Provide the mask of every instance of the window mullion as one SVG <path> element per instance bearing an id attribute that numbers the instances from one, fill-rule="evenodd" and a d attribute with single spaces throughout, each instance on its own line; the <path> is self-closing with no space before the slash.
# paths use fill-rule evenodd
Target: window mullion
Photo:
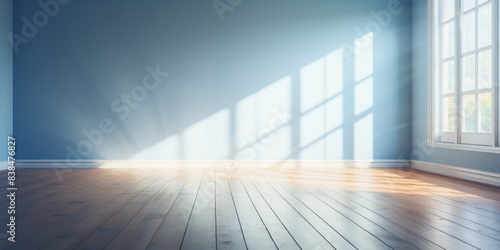
<path id="1" fill-rule="evenodd" d="M 437 83 L 436 88 L 438 95 L 438 99 L 439 107 L 438 111 L 439 115 L 438 117 L 439 121 L 439 140 L 443 142 L 444 133 L 445 133 L 443 128 L 444 122 L 443 116 L 444 108 L 444 95 L 441 82 L 443 78 L 443 74 L 442 69 L 444 54 L 443 44 L 443 40 L 444 33 L 443 29 L 445 25 L 443 11 L 444 5 L 443 1 L 438 1 L 438 13 L 436 21 L 440 31 L 438 34 L 440 34 L 439 42 L 437 47 L 439 48 L 438 56 L 438 60 L 439 76 L 437 79 L 438 85 Z M 451 22 L 451 20 L 456 20 L 453 18 L 447 21 L 447 22 Z"/>
<path id="2" fill-rule="evenodd" d="M 493 65 L 493 85 L 492 83 L 493 91 L 493 98 L 492 102 L 493 106 L 493 127 L 492 131 L 494 135 L 493 141 L 493 146 L 499 147 L 500 145 L 500 89 L 499 91 L 500 85 L 499 81 L 500 79 L 500 63 L 499 59 L 500 55 L 499 50 L 499 23 L 500 21 L 498 16 L 500 11 L 499 9 L 500 7 L 498 1 L 492 1 L 492 12 L 493 22 L 492 29 L 493 27 L 492 41 L 493 49 L 492 47 Z"/>
<path id="3" fill-rule="evenodd" d="M 455 7 L 455 80 L 455 117 L 456 139 L 456 143 L 461 144 L 460 136 L 462 128 L 462 119 L 461 84 L 462 72 L 461 68 L 462 62 L 461 48 L 462 32 L 462 7 L 461 0 L 456 0 Z"/>
<path id="4" fill-rule="evenodd" d="M 474 33 L 475 39 L 475 47 L 474 51 L 475 57 L 475 97 L 474 95 L 475 101 L 475 132 L 479 134 L 480 127 L 481 113 L 480 115 L 479 104 L 479 69 L 479 35 L 480 32 L 479 27 L 479 8 L 477 5 L 477 0 L 476 3 L 476 7 L 472 10 L 474 10 L 475 20 L 475 35 Z"/>

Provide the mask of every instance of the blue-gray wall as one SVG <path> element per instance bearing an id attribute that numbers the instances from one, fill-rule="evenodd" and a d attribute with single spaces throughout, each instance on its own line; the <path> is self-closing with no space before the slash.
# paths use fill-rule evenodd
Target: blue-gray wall
<path id="1" fill-rule="evenodd" d="M 427 132 L 428 122 L 427 118 L 428 102 L 427 80 L 428 75 L 427 40 L 427 0 L 413 1 L 413 88 L 412 92 L 413 112 L 413 145 L 412 158 L 418 160 L 473 169 L 500 173 L 500 154 L 474 152 L 472 151 L 458 150 L 430 147 L 426 147 Z"/>
<path id="2" fill-rule="evenodd" d="M 7 136 L 12 135 L 13 129 L 13 103 L 12 99 L 13 97 L 12 90 L 13 86 L 12 69 L 13 60 L 12 53 L 12 47 L 7 36 L 8 34 L 12 32 L 12 0 L 0 0 L 0 57 L 0 142 L 0 162 L 7 161 Z"/>
<path id="3" fill-rule="evenodd" d="M 40 14 L 43 9 L 36 0 L 22 0 L 14 3 L 14 32 L 27 39 L 27 43 L 20 43 L 14 58 L 14 124 L 20 145 L 18 152 L 19 159 L 158 159 L 401 159 L 410 156 L 411 124 L 411 2 L 407 0 L 273 0 L 243 0 L 241 5 L 230 6 L 220 19 L 212 1 L 111 0 L 103 1 L 74 0 L 64 5 L 51 6 L 52 16 Z M 152 69 L 170 72 L 157 87 L 148 91 L 142 101 L 140 84 Z M 119 99 L 134 92 L 140 101 L 127 107 Z M 372 32 L 373 48 L 369 44 L 370 38 L 357 39 Z M 83 134 L 83 130 L 94 133 L 90 140 Z M 292 114 L 289 122 L 283 110 Z M 38 18 L 38 28 L 32 19 Z M 150 76 L 149 82 L 154 83 L 155 78 Z M 39 31 L 35 35 L 31 25 Z"/>

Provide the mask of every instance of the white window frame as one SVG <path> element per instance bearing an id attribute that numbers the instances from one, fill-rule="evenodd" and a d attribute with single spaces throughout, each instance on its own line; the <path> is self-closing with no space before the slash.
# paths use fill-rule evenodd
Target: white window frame
<path id="1" fill-rule="evenodd" d="M 500 72 L 499 61 L 500 54 L 499 51 L 499 18 L 500 8 L 499 0 L 491 0 L 493 11 L 492 16 L 493 20 L 492 48 L 493 65 L 492 74 L 492 90 L 493 100 L 492 134 L 487 134 L 475 133 L 473 134 L 461 132 L 461 103 L 458 103 L 463 93 L 460 89 L 461 85 L 460 81 L 462 72 L 460 68 L 462 58 L 461 45 L 462 37 L 458 36 L 461 32 L 461 17 L 456 16 L 458 12 L 462 15 L 460 4 L 462 0 L 455 0 L 455 44 L 454 60 L 459 62 L 455 64 L 455 95 L 455 111 L 454 132 L 441 132 L 441 103 L 442 101 L 440 71 L 442 60 L 440 53 L 441 43 L 441 36 L 440 32 L 441 26 L 441 12 L 439 6 L 444 0 L 428 0 L 428 57 L 429 61 L 428 68 L 429 75 L 428 84 L 428 144 L 432 146 L 486 152 L 500 153 L 500 115 L 499 70 Z M 478 74 L 477 69 L 477 58 L 476 61 L 476 79 Z M 478 24 L 478 20 L 476 16 L 476 31 Z"/>

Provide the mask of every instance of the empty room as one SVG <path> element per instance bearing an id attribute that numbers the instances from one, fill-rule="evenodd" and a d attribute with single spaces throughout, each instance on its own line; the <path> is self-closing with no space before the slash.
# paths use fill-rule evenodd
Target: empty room
<path id="1" fill-rule="evenodd" d="M 500 105 L 499 0 L 153 0 L 0 0 L 0 226 L 0 249 L 258 249 L 500 249 Z"/>

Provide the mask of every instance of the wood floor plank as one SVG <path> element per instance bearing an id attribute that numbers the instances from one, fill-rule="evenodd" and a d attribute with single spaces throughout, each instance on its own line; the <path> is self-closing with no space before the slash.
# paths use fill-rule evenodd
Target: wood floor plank
<path id="1" fill-rule="evenodd" d="M 417 239 L 408 234 L 402 235 L 399 228 L 391 230 L 387 230 L 388 225 L 386 220 L 371 220 L 364 215 L 358 212 L 353 206 L 352 202 L 339 202 L 331 206 L 330 213 L 337 213 L 348 219 L 349 223 L 354 223 L 377 239 L 373 242 L 374 246 L 381 243 L 378 241 L 381 241 L 391 248 L 396 249 L 418 249 L 418 247 L 410 243 L 415 241 Z M 296 185 L 292 185 L 284 183 L 279 183 L 274 180 L 275 183 L 274 188 L 282 194 L 287 196 L 289 200 L 294 200 L 297 205 L 298 206 L 307 208 L 314 212 L 318 204 L 321 200 L 317 197 L 313 190 L 307 187 L 307 186 L 302 189 Z M 339 249 L 345 249 L 353 246 L 340 245 Z M 425 244 L 426 247 L 436 247 L 436 245 L 430 244 Z M 339 242 L 341 239 L 335 237 L 333 242 Z M 320 222 L 314 222 L 314 226 L 321 224 Z M 304 200 L 304 197 L 310 197 L 310 200 Z M 312 218 L 322 218 L 315 213 L 316 217 Z M 337 223 L 337 228 L 343 227 Z M 352 244 L 357 244 L 354 238 Z M 407 237 L 411 237 L 411 240 L 406 240 Z M 378 247 L 387 247 L 382 245 L 381 245 Z M 341 238 L 345 240 L 344 236 Z"/>
<path id="2" fill-rule="evenodd" d="M 216 236 L 215 199 L 215 170 L 207 170 L 205 174 L 197 196 L 185 235 L 182 244 L 182 249 L 208 249 L 206 250 L 215 249 L 217 245 Z"/>
<path id="3" fill-rule="evenodd" d="M 61 192 L 61 194 L 46 200 L 44 206 L 34 206 L 29 210 L 21 210 L 26 215 L 21 219 L 26 219 L 30 220 L 33 217 L 38 218 L 38 222 L 51 223 L 56 223 L 60 220 L 64 220 L 66 222 L 74 222 L 80 220 L 86 213 L 107 202 L 110 198 L 115 196 L 127 186 L 124 185 L 120 188 L 117 186 L 110 185 L 99 190 L 95 190 L 92 188 L 88 188 L 94 192 L 85 193 L 75 192 L 73 193 Z M 45 217 L 41 217 L 40 215 L 45 215 Z M 84 189 L 87 187 L 79 187 Z M 41 218 L 45 221 L 40 221 Z"/>
<path id="4" fill-rule="evenodd" d="M 204 170 L 192 170 L 193 172 L 175 200 L 172 206 L 156 231 L 153 237 L 148 245 L 147 249 L 177 249 L 181 248 L 182 242 L 187 228 L 194 204 L 200 188 L 204 174 Z"/>
<path id="5" fill-rule="evenodd" d="M 354 221 L 348 214 L 344 214 L 336 209 L 336 207 L 330 206 L 314 196 L 308 193 L 299 186 L 289 190 L 285 190 L 276 186 L 274 186 L 280 189 L 284 193 L 289 192 L 293 193 L 294 198 L 309 205 L 310 206 L 305 206 L 310 209 L 340 235 L 352 245 L 357 248 L 362 249 L 373 247 L 379 249 L 392 249 L 388 245 L 374 235 L 369 232 L 363 227 Z M 297 180 L 287 180 L 297 185 Z M 289 186 L 285 183 L 282 183 L 282 185 Z M 288 195 L 292 200 L 291 195 Z M 267 177 L 260 177 L 265 178 Z"/>
<path id="6" fill-rule="evenodd" d="M 438 216 L 468 228 L 475 228 L 482 233 L 488 233 L 491 237 L 496 238 L 499 223 L 491 219 L 487 219 L 482 215 L 480 210 L 476 210 L 476 212 L 467 211 L 471 208 L 468 204 L 460 202 L 454 202 L 450 200 L 447 202 L 443 202 L 434 198 L 440 195 L 455 197 L 465 197 L 464 199 L 471 201 L 484 201 L 484 198 L 479 197 L 455 190 L 451 190 L 447 188 L 437 187 L 430 185 L 422 185 L 422 182 L 416 182 L 415 179 L 407 181 L 413 181 L 413 189 L 406 189 L 405 186 L 398 188 L 398 192 L 393 194 L 401 201 L 398 205 L 405 205 L 410 208 L 414 208 L 416 206 L 425 207 L 426 212 L 432 215 Z M 426 204 L 418 204 L 413 197 L 421 197 L 424 196 L 428 196 Z M 385 195 L 389 200 L 394 201 L 394 197 L 383 193 L 377 193 L 380 195 Z M 366 185 L 374 185 L 371 183 L 366 183 Z M 429 187 L 435 188 L 429 191 Z M 397 174 L 401 173 L 403 171 L 398 171 Z M 476 222 L 481 221 L 481 224 Z M 489 213 L 484 211 L 482 213 Z"/>
<path id="7" fill-rule="evenodd" d="M 141 209 L 143 209 L 150 199 L 167 183 L 166 179 L 169 175 L 161 172 L 154 181 L 140 192 L 133 199 L 120 209 L 75 247 L 75 249 L 102 249 L 107 246 L 112 239 L 118 234 Z"/>
<path id="8" fill-rule="evenodd" d="M 32 193 L 33 197 L 32 201 L 34 201 L 35 197 L 46 198 L 45 195 L 49 195 L 55 191 L 59 192 L 62 191 L 69 191 L 66 189 L 75 189 L 78 185 L 88 183 L 95 184 L 99 182 L 103 182 L 104 179 L 109 178 L 113 175 L 119 177 L 121 173 L 115 169 L 95 169 L 95 171 L 79 171 L 73 168 L 72 171 L 65 175 L 64 178 L 60 179 L 50 170 L 45 170 L 50 173 L 29 182 L 29 184 L 20 183 L 18 184 L 23 186 L 22 190 L 28 193 Z M 104 178 L 94 178 L 95 176 L 100 176 Z M 20 178 L 22 179 L 22 175 Z"/>
<path id="9" fill-rule="evenodd" d="M 464 221 L 460 218 L 451 219 L 438 215 L 429 212 L 429 204 L 423 204 L 424 202 L 428 203 L 429 199 L 424 199 L 420 196 L 414 196 L 413 201 L 419 201 L 423 203 L 419 204 L 411 204 L 398 202 L 394 202 L 394 196 L 401 196 L 400 194 L 396 194 L 389 196 L 387 194 L 362 192 L 357 192 L 356 195 L 361 195 L 368 198 L 396 209 L 394 208 L 398 208 L 403 211 L 412 215 L 413 217 L 424 218 L 428 225 L 440 230 L 449 235 L 460 234 L 460 239 L 470 245 L 482 248 L 493 245 L 500 245 L 500 241 L 490 237 L 484 237 L 481 232 L 477 232 L 464 225 Z M 478 239 L 482 239 L 479 242 Z"/>
<path id="10" fill-rule="evenodd" d="M 123 229 L 110 243 L 106 248 L 111 249 L 145 249 L 158 229 L 162 221 L 172 206 L 180 191 L 184 186 L 189 176 L 187 173 L 179 173 L 165 185 Z"/>
<path id="11" fill-rule="evenodd" d="M 399 209 L 378 201 L 375 199 L 368 199 L 369 205 L 371 208 L 378 212 L 378 214 L 394 222 L 401 223 L 404 227 L 413 229 L 415 234 L 423 234 L 422 237 L 428 239 L 434 243 L 446 249 L 477 249 L 458 238 L 444 232 L 439 228 L 433 227 L 425 217 L 420 217 L 412 215 L 408 211 Z M 339 193 L 337 190 L 329 188 L 321 188 L 321 193 L 324 193 L 323 199 L 326 201 L 335 199 L 332 197 L 339 197 Z M 358 192 L 346 192 L 344 198 L 356 196 L 360 193 Z"/>
<path id="12" fill-rule="evenodd" d="M 484 198 L 498 202 L 500 202 L 500 195 L 498 192 L 498 187 L 491 186 L 454 178 L 431 173 L 413 169 L 407 169 L 401 170 L 401 169 L 394 172 L 407 177 L 413 179 L 422 181 L 436 185 L 447 187 L 452 189 L 470 194 L 478 195 Z"/>
<path id="13" fill-rule="evenodd" d="M 380 194 L 368 193 L 358 193 L 358 194 L 378 201 L 380 205 L 382 203 L 388 206 L 395 208 L 409 214 L 414 218 L 420 218 L 427 223 L 426 224 L 451 236 L 458 238 L 472 246 L 478 247 L 482 249 L 492 245 L 500 245 L 500 241 L 490 237 L 485 237 L 481 232 L 477 232 L 464 225 L 462 218 L 448 219 L 445 217 L 431 213 L 425 208 L 416 206 L 412 206 L 406 203 L 397 203 L 393 202 L 394 198 L 390 199 L 387 199 Z M 458 208 L 456 212 L 460 213 Z M 399 204 L 406 204 L 403 206 Z"/>
<path id="14" fill-rule="evenodd" d="M 412 243 L 416 247 L 422 249 L 434 249 L 438 246 L 408 229 L 379 215 L 365 206 L 365 204 L 357 202 L 356 200 L 350 200 L 342 199 L 342 196 L 334 197 L 337 202 L 331 203 L 331 205 L 337 208 L 344 207 L 350 209 L 351 211 L 365 218 L 375 224 L 379 226 L 382 230 L 386 230 L 402 239 Z M 296 180 L 294 182 L 309 192 L 311 194 L 303 193 L 301 197 L 306 197 L 311 195 L 317 197 L 317 191 L 323 190 L 323 188 L 319 189 L 315 186 L 308 183 L 301 183 Z M 313 208 L 317 207 L 314 202 L 304 202 Z M 285 187 L 288 185 L 280 183 Z M 298 188 L 293 188 L 294 192 Z M 296 187 L 297 185 L 288 188 Z M 330 204 L 327 202 L 324 204 Z M 374 229 L 378 231 L 377 228 Z"/>
<path id="15" fill-rule="evenodd" d="M 238 213 L 235 207 L 234 202 L 226 174 L 225 169 L 216 169 L 216 177 L 215 181 L 216 187 L 216 195 L 215 199 L 216 217 L 217 245 L 217 249 L 246 249 L 246 243 L 238 216 Z"/>
<path id="16" fill-rule="evenodd" d="M 284 225 L 264 199 L 260 194 L 257 189 L 250 180 L 246 174 L 240 174 L 239 177 L 242 184 L 244 188 L 263 221 L 278 249 L 300 249 L 299 245 Z"/>
<path id="17" fill-rule="evenodd" d="M 154 176 L 148 176 L 144 175 L 143 178 L 136 179 L 136 182 L 130 182 L 128 189 L 123 189 L 124 191 L 112 199 L 100 208 L 93 212 L 88 216 L 73 225 L 66 230 L 55 236 L 41 247 L 41 249 L 69 249 L 74 247 L 83 240 L 90 234 L 96 230 L 103 222 L 107 220 L 120 209 L 135 197 L 138 193 L 130 191 L 137 190 L 142 190 L 149 185 L 157 178 Z M 42 232 L 47 232 L 54 233 L 54 229 L 49 226 Z M 42 239 L 51 239 L 46 236 L 40 236 L 37 233 L 35 237 L 39 237 Z"/>
<path id="18" fill-rule="evenodd" d="M 106 197 L 99 202 L 95 201 L 95 202 L 88 204 L 73 203 L 70 201 L 74 198 L 63 197 L 62 200 L 70 203 L 65 206 L 66 212 L 71 216 L 67 219 L 63 216 L 51 217 L 47 218 L 47 215 L 40 213 L 39 217 L 31 220 L 25 220 L 25 216 L 20 216 L 20 220 L 18 221 L 20 228 L 25 227 L 26 229 L 21 231 L 20 235 L 30 235 L 30 241 L 24 241 L 19 245 L 25 248 L 31 248 L 34 246 L 40 246 L 67 230 L 73 225 L 72 221 L 75 222 L 82 219 L 99 207 L 104 205 L 103 201 L 106 201 Z M 41 231 L 35 227 L 32 227 L 33 224 L 44 225 Z M 108 198 L 116 196 L 113 192 L 109 192 Z"/>
<path id="19" fill-rule="evenodd" d="M 305 204 L 293 194 L 279 185 L 281 184 L 274 185 L 270 184 L 280 196 L 291 206 L 313 227 L 336 249 L 356 249 L 356 247 L 351 243 L 342 235 L 335 229 L 339 227 L 343 227 L 337 223 L 337 224 L 334 228 L 326 222 L 310 207 Z M 295 194 L 296 189 L 292 190 Z"/>
<path id="20" fill-rule="evenodd" d="M 52 180 L 47 184 L 45 188 L 38 188 L 33 190 L 22 188 L 19 193 L 22 195 L 25 194 L 30 195 L 30 199 L 21 210 L 26 215 L 25 218 L 33 214 L 37 215 L 41 213 L 49 212 L 53 214 L 61 213 L 57 210 L 65 210 L 69 199 L 72 203 L 81 202 L 74 199 L 75 197 L 84 198 L 86 193 L 87 200 L 95 201 L 96 193 L 102 193 L 109 189 L 113 188 L 113 184 L 121 182 L 127 176 L 121 176 L 118 172 L 104 171 L 106 172 L 99 171 L 94 173 L 87 171 L 75 171 L 74 180 L 69 180 L 63 183 L 55 182 Z M 79 172 L 86 173 L 84 174 L 76 174 Z M 94 177 L 99 176 L 99 178 Z"/>
<path id="21" fill-rule="evenodd" d="M 473 183 L 466 181 L 453 179 L 456 181 L 452 182 L 448 181 L 448 183 L 443 179 L 444 177 L 432 174 L 424 173 L 415 174 L 415 171 L 399 171 L 398 174 L 420 181 L 423 183 L 428 183 L 430 184 L 422 187 L 423 191 L 433 193 L 433 199 L 449 206 L 458 206 L 472 213 L 491 219 L 500 224 L 500 194 L 492 190 L 493 187 Z M 425 180 L 421 177 L 425 176 Z"/>
<path id="22" fill-rule="evenodd" d="M 257 175 L 251 175 L 250 178 L 254 185 L 270 207 L 280 219 L 302 249 L 330 249 L 334 248 L 330 243 L 309 224 L 302 216 L 280 197 L 272 187 L 269 187 L 264 180 L 259 179 Z"/>
<path id="23" fill-rule="evenodd" d="M 437 202 L 431 200 L 426 204 L 416 201 L 419 199 L 414 199 L 412 193 L 408 193 L 411 195 L 393 195 L 398 197 L 399 202 L 395 203 L 394 197 L 381 194 L 368 193 L 367 195 L 381 201 L 385 201 L 389 204 L 403 208 L 414 210 L 415 212 L 424 211 L 433 218 L 440 220 L 446 220 L 459 226 L 467 228 L 488 237 L 498 240 L 500 240 L 500 225 L 493 220 L 485 220 L 481 217 L 464 210 L 460 209 L 460 207 L 453 207 L 446 204 L 437 204 Z"/>
<path id="24" fill-rule="evenodd" d="M 238 175 L 241 170 L 239 171 L 232 169 L 226 170 L 230 190 L 233 198 L 234 202 L 245 238 L 246 244 L 248 249 L 278 249 L 263 221 L 243 186 Z"/>

